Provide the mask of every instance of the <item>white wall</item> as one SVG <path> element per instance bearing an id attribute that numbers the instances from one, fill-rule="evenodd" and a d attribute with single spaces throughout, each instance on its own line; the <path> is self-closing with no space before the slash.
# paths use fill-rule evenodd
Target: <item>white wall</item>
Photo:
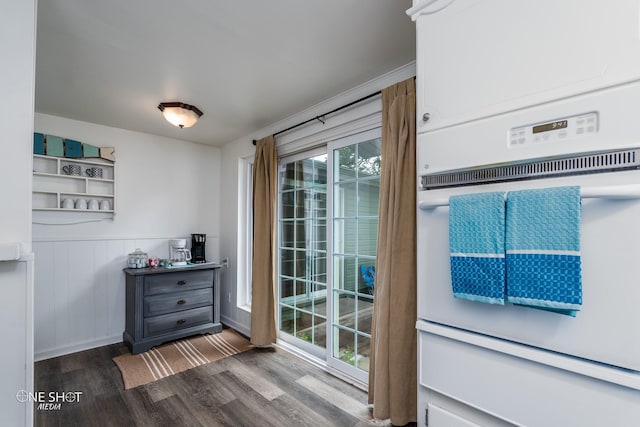
<path id="1" fill-rule="evenodd" d="M 31 260 L 31 188 L 33 113 L 34 100 L 36 4 L 35 0 L 3 1 L 0 8 L 0 56 L 3 60 L 1 85 L 2 101 L 0 108 L 0 126 L 2 133 L 0 144 L 0 197 L 3 202 L 0 211 L 0 245 L 15 242 L 22 246 L 22 261 L 0 261 L 0 334 L 4 348 L 0 366 L 0 410 L 3 424 L 15 426 L 30 425 L 32 421 L 32 405 L 18 402 L 16 395 L 19 390 L 33 391 L 33 345 L 32 280 L 33 264 Z"/>
<path id="2" fill-rule="evenodd" d="M 126 255 L 139 246 L 151 256 L 168 257 L 168 239 L 180 237 L 190 238 L 191 233 L 207 233 L 207 260 L 219 261 L 221 152 L 219 148 L 48 115 L 35 113 L 35 131 L 73 139 L 101 147 L 115 147 L 117 213 L 113 219 L 69 225 L 33 225 L 34 250 L 36 254 L 35 294 L 35 346 L 36 360 L 121 341 L 124 328 L 124 275 L 121 270 L 126 266 Z"/>
<path id="3" fill-rule="evenodd" d="M 380 90 L 415 75 L 415 63 L 411 63 L 327 100 L 293 116 L 223 146 L 222 151 L 222 173 L 225 178 L 225 183 L 221 195 L 225 202 L 221 211 L 222 230 L 221 237 L 221 256 L 229 258 L 229 268 L 222 270 L 221 278 L 221 318 L 222 322 L 233 327 L 246 334 L 250 335 L 250 313 L 237 306 L 238 270 L 239 261 L 238 257 L 239 197 L 239 159 L 252 156 L 254 152 L 253 139 L 258 139 L 319 115 Z M 381 119 L 381 105 L 379 96 L 333 115 L 326 117 L 325 124 L 315 122 L 292 131 L 277 138 L 278 155 L 280 156 L 354 133 L 367 130 L 374 126 L 379 126 Z"/>

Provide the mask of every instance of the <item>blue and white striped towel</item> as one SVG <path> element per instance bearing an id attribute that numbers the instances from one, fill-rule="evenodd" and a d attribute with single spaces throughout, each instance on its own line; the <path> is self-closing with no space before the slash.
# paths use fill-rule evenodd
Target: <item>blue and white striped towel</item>
<path id="1" fill-rule="evenodd" d="M 468 300 L 501 305 L 505 303 L 505 194 L 500 191 L 491 193 L 471 194 L 449 197 L 449 228 L 450 258 L 452 286 L 454 297 Z"/>
<path id="2" fill-rule="evenodd" d="M 582 304 L 580 241 L 581 200 L 579 187 L 559 187 L 547 189 L 527 190 L 509 192 L 507 196 L 506 223 L 506 253 L 507 301 L 516 304 L 525 305 L 573 316 Z"/>

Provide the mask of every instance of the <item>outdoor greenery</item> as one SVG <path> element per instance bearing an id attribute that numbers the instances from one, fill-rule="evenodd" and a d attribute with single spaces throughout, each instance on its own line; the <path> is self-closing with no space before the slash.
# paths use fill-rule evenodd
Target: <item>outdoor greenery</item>
<path id="1" fill-rule="evenodd" d="M 355 352 L 352 346 L 347 346 L 340 357 L 340 360 L 352 365 L 355 365 Z"/>

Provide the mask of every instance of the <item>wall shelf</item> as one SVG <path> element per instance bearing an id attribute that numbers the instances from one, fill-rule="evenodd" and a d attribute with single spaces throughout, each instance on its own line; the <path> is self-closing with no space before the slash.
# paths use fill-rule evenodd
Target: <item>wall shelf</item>
<path id="1" fill-rule="evenodd" d="M 40 155 L 33 155 L 33 181 L 32 200 L 33 222 L 45 224 L 68 224 L 83 222 L 83 218 L 90 221 L 113 218 L 116 211 L 115 180 L 115 164 L 101 159 L 92 160 L 63 158 Z M 85 199 L 88 205 L 91 200 L 96 200 L 99 204 L 105 201 L 109 203 L 109 209 L 68 209 L 62 208 L 62 204 L 65 199 L 71 199 L 75 207 L 76 200 Z M 65 172 L 66 166 L 75 165 L 80 167 L 80 175 L 71 175 Z M 102 177 L 89 176 L 90 168 L 99 168 L 102 172 Z"/>

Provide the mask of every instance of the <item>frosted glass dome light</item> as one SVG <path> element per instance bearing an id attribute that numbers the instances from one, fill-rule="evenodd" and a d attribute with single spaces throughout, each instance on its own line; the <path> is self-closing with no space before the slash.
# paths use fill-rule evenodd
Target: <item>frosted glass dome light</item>
<path id="1" fill-rule="evenodd" d="M 182 128 L 192 127 L 203 114 L 197 107 L 179 102 L 163 102 L 158 105 L 158 107 L 162 112 L 166 120 L 175 126 Z"/>

